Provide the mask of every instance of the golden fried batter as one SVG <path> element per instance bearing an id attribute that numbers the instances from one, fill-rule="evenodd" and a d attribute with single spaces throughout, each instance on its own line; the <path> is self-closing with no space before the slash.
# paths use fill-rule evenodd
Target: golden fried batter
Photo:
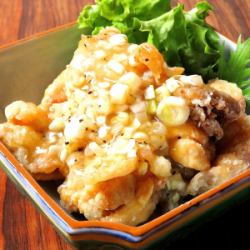
<path id="1" fill-rule="evenodd" d="M 236 121 L 228 125 L 225 130 L 225 137 L 219 142 L 217 147 L 219 152 L 220 152 L 216 159 L 214 166 L 210 170 L 206 171 L 202 171 L 195 175 L 191 181 L 188 187 L 188 194 L 196 195 L 206 191 L 222 183 L 243 172 L 250 167 L 250 116 L 244 116 Z"/>

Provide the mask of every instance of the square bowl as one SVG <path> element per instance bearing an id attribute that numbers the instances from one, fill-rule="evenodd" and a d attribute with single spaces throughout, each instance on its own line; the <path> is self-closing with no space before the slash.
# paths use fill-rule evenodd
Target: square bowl
<path id="1" fill-rule="evenodd" d="M 233 204 L 237 200 L 242 200 L 250 195 L 250 169 L 240 175 L 200 195 L 170 211 L 148 222 L 136 227 L 116 223 L 95 221 L 86 221 L 80 216 L 69 214 L 60 204 L 59 196 L 56 191 L 56 182 L 37 182 L 18 162 L 10 151 L 0 141 L 0 165 L 5 172 L 23 194 L 30 198 L 35 205 L 49 220 L 60 233 L 70 242 L 74 245 L 86 249 L 145 249 L 153 246 L 159 248 L 159 242 L 164 241 L 169 243 L 188 233 L 187 227 L 196 226 L 202 220 L 209 215 L 218 213 Z M 12 101 L 20 99 L 37 103 L 41 100 L 45 88 L 65 67 L 69 63 L 75 49 L 76 49 L 81 33 L 73 23 L 52 30 L 17 42 L 10 45 L 5 46 L 0 49 L 0 74 L 1 78 L 0 101 L 0 122 L 4 122 L 4 107 Z M 236 44 L 219 34 L 221 41 L 225 42 L 226 50 L 235 50 Z"/>

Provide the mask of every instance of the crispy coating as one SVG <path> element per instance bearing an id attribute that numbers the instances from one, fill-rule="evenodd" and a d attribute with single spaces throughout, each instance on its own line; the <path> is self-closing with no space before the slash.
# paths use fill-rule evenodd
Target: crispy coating
<path id="1" fill-rule="evenodd" d="M 203 129 L 210 137 L 214 136 L 218 139 L 220 139 L 224 136 L 223 129 L 224 125 L 238 119 L 241 113 L 244 112 L 244 108 L 240 106 L 236 99 L 231 96 L 225 92 L 219 91 L 209 86 L 195 86 L 187 85 L 185 86 L 181 86 L 175 90 L 174 95 L 184 98 L 191 108 L 190 119 L 199 127 Z"/>
<path id="2" fill-rule="evenodd" d="M 217 80 L 213 80 L 209 81 L 208 86 L 218 91 L 224 92 L 225 93 L 229 95 L 233 98 L 239 103 L 242 114 L 243 113 L 245 112 L 246 104 L 245 99 L 244 97 L 241 89 L 237 87 L 237 85 L 233 83 L 228 82 L 224 80 L 215 79 Z"/>
<path id="3" fill-rule="evenodd" d="M 163 124 L 147 116 L 144 103 L 144 90 L 149 84 L 148 80 L 157 85 L 166 78 L 167 67 L 158 51 L 151 45 L 144 44 L 139 46 L 129 45 L 125 37 L 113 29 L 106 29 L 97 36 L 89 37 L 83 36 L 68 69 L 75 77 L 69 78 L 67 73 L 61 76 L 69 83 L 66 87 L 68 102 L 72 102 L 72 111 L 66 114 L 71 118 L 64 128 L 64 136 L 69 143 L 66 147 L 67 155 L 66 159 L 69 172 L 65 182 L 58 189 L 63 204 L 71 211 L 78 211 L 84 214 L 86 218 L 110 221 L 114 221 L 131 225 L 136 225 L 146 220 L 156 207 L 160 190 L 164 188 L 164 184 L 172 166 L 168 160 L 159 159 L 155 151 L 160 148 L 164 149 L 167 145 L 166 136 L 166 129 Z M 74 115 L 80 111 L 74 103 L 81 96 L 76 96 L 75 88 L 88 88 L 88 96 L 81 100 L 82 114 L 75 119 Z M 115 38 L 121 41 L 120 45 L 112 47 L 109 46 Z M 164 169 L 157 169 L 152 166 L 158 159 Z M 93 107 L 94 113 L 86 115 L 89 105 Z M 154 58 L 160 58 L 157 68 L 153 63 Z M 85 79 L 79 78 L 79 71 L 85 72 Z M 84 148 L 84 154 L 74 151 L 79 148 Z M 87 75 L 88 71 L 94 72 L 94 77 Z M 51 105 L 56 109 L 60 104 L 55 103 Z M 90 116 L 99 118 L 94 123 Z M 144 72 L 150 72 L 147 79 Z M 82 58 L 88 58 L 89 64 Z M 145 62 L 145 57 L 151 60 Z M 91 60 L 96 62 L 91 66 Z M 107 85 L 102 90 L 102 84 Z M 111 86 L 105 82 L 112 82 Z M 79 124 L 81 118 L 84 122 Z M 53 120 L 53 114 L 49 114 Z M 95 96 L 91 95 L 96 91 Z"/>
<path id="4" fill-rule="evenodd" d="M 159 199 L 159 193 L 154 193 L 155 189 L 154 179 L 149 178 L 139 181 L 137 188 L 136 193 L 134 197 L 130 202 L 123 206 L 118 209 L 109 215 L 106 216 L 101 219 L 103 221 L 108 221 L 113 222 L 124 223 L 130 225 L 137 225 L 147 220 L 151 214 L 152 214 L 156 207 L 156 205 Z"/>
<path id="5" fill-rule="evenodd" d="M 8 105 L 5 109 L 5 114 L 8 122 L 18 125 L 23 125 L 32 127 L 34 130 L 42 132 L 48 129 L 49 121 L 47 112 L 42 109 L 34 104 L 21 101 L 16 101 Z"/>
<path id="6" fill-rule="evenodd" d="M 205 148 L 202 145 L 195 141 L 190 139 L 180 139 L 175 141 L 170 145 L 170 149 L 169 154 L 172 158 L 175 161 L 181 164 L 187 168 L 190 168 L 201 171 L 209 168 L 210 166 L 210 160 L 209 156 L 206 152 Z"/>
<path id="7" fill-rule="evenodd" d="M 112 179 L 104 182 L 100 182 L 96 184 L 90 185 L 85 185 L 81 181 L 84 179 L 79 176 L 73 179 L 71 173 L 70 174 L 64 184 L 59 187 L 58 189 L 65 206 L 72 210 L 78 210 L 85 215 L 86 218 L 91 219 L 99 219 L 107 214 L 111 211 L 115 210 L 121 206 L 127 204 L 130 200 L 134 198 L 136 185 L 135 181 L 135 177 L 132 175 L 124 176 Z"/>
<path id="8" fill-rule="evenodd" d="M 64 177 L 67 173 L 67 168 L 59 158 L 60 146 L 55 143 L 60 143 L 60 135 L 50 132 L 43 134 L 34 130 L 31 126 L 15 125 L 11 123 L 5 123 L 0 125 L 0 138 L 13 152 L 16 157 L 19 161 L 26 169 L 30 171 L 35 178 L 39 180 L 44 180 L 59 179 Z"/>
<path id="9" fill-rule="evenodd" d="M 36 131 L 32 128 L 27 126 L 17 125 L 15 125 L 11 123 L 2 123 L 4 124 L 0 124 L 0 139 L 10 148 L 14 151 L 19 148 L 25 148 L 29 150 L 34 150 L 35 146 L 41 143 L 42 139 L 42 134 Z"/>
<path id="10" fill-rule="evenodd" d="M 196 195 L 206 191 L 222 183 L 243 172 L 250 167 L 250 116 L 243 116 L 238 120 L 228 125 L 225 130 L 225 136 L 218 144 L 218 151 L 220 152 L 216 159 L 214 166 L 209 170 L 200 172 L 194 176 L 190 183 L 188 187 L 188 194 Z"/>

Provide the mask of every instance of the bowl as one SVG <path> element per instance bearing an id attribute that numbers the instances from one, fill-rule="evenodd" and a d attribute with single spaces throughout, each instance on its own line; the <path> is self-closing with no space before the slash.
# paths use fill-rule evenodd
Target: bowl
<path id="1" fill-rule="evenodd" d="M 250 169 L 240 175 L 188 201 L 176 208 L 154 219 L 135 227 L 116 223 L 84 220 L 82 216 L 75 214 L 70 214 L 62 207 L 56 190 L 59 183 L 53 182 L 37 182 L 18 162 L 10 151 L 0 141 L 0 165 L 22 194 L 26 195 L 63 236 L 76 247 L 82 247 L 86 249 L 142 249 L 166 247 L 170 243 L 187 234 L 192 227 L 196 227 L 207 218 L 218 214 L 226 208 L 249 197 L 250 191 Z M 0 102 L 0 122 L 4 122 L 4 107 L 13 101 L 19 99 L 39 103 L 46 87 L 65 67 L 69 63 L 78 44 L 81 33 L 73 23 L 28 38 L 0 48 L 0 73 L 1 79 Z M 235 50 L 236 44 L 223 36 L 219 34 L 221 41 L 225 43 L 225 51 Z"/>

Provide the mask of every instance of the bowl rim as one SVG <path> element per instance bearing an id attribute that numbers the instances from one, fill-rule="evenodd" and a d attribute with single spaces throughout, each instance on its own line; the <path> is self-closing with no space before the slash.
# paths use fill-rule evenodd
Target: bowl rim
<path id="1" fill-rule="evenodd" d="M 53 200 L 25 168 L 23 168 L 4 144 L 0 140 L 0 161 L 7 169 L 11 164 L 19 174 L 21 178 L 25 179 L 33 190 L 47 206 L 50 211 L 51 215 L 60 219 L 57 221 L 60 225 L 68 234 L 73 235 L 81 233 L 83 229 L 90 231 L 95 228 L 99 231 L 103 229 L 107 229 L 114 233 L 126 233 L 122 236 L 130 241 L 146 234 L 174 218 L 178 215 L 199 203 L 204 201 L 230 186 L 250 176 L 250 168 L 241 174 L 206 192 L 195 197 L 189 201 L 184 203 L 176 208 L 154 219 L 139 226 L 130 226 L 113 222 L 89 221 L 78 221 L 74 219 Z M 7 49 L 11 48 L 38 38 L 43 37 L 51 33 L 60 31 L 75 26 L 76 22 L 72 22 L 41 32 L 40 32 L 22 39 L 11 42 L 0 46 L 0 52 Z M 230 47 L 234 48 L 236 47 L 236 43 L 218 32 L 217 32 L 222 39 L 226 40 Z M 81 232 L 76 230 L 81 228 Z M 127 238 L 131 235 L 131 239 Z"/>

